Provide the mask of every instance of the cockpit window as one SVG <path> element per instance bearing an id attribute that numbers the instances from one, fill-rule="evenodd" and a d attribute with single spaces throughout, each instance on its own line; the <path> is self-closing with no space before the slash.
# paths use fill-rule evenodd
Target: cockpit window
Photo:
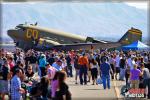
<path id="1" fill-rule="evenodd" d="M 16 29 L 20 29 L 17 25 L 15 28 Z"/>
<path id="2" fill-rule="evenodd" d="M 24 29 L 23 24 L 19 24 L 19 25 L 14 28 L 17 29 L 23 29 L 21 30 L 25 31 L 25 27 Z"/>

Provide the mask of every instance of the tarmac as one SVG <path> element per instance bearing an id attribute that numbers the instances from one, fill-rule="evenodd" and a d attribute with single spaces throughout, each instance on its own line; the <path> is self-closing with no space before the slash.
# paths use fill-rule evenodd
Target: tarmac
<path id="1" fill-rule="evenodd" d="M 86 85 L 80 85 L 78 80 L 78 84 L 75 84 L 75 79 L 73 78 L 69 78 L 66 80 L 68 85 L 69 85 L 69 90 L 71 91 L 73 100 L 124 100 L 124 98 L 120 93 L 121 87 L 125 85 L 125 81 L 111 81 L 111 88 L 109 89 L 104 90 L 103 87 L 103 85 L 102 84 L 96 85 L 92 85 L 92 80 Z"/>

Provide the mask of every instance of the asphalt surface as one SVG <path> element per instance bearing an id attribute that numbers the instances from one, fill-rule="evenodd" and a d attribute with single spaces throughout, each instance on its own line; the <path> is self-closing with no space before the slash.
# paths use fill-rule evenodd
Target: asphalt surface
<path id="1" fill-rule="evenodd" d="M 107 89 L 105 90 L 104 91 L 103 86 L 102 84 L 96 85 L 92 85 L 92 82 L 90 82 L 86 85 L 80 85 L 78 80 L 78 84 L 75 84 L 75 82 L 74 78 L 67 78 L 67 80 L 66 81 L 69 86 L 69 90 L 71 91 L 73 100 L 119 100 L 124 99 L 122 95 L 120 93 L 121 88 L 124 84 L 125 86 L 125 81 L 111 81 L 111 89 Z"/>

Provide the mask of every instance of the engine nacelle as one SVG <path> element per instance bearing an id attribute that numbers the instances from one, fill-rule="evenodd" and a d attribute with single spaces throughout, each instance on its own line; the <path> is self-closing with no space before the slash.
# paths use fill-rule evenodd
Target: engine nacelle
<path id="1" fill-rule="evenodd" d="M 50 40 L 46 39 L 40 38 L 38 44 L 39 45 L 43 45 L 47 46 L 45 45 L 51 46 L 56 45 L 60 45 L 60 43 Z"/>

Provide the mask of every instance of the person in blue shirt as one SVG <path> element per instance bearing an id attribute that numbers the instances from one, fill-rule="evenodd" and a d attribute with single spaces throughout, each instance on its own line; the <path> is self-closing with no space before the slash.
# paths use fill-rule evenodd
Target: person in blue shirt
<path id="1" fill-rule="evenodd" d="M 47 64 L 46 60 L 46 56 L 43 54 L 41 54 L 41 58 L 39 60 L 39 66 L 41 74 L 40 76 L 45 76 L 46 74 L 46 64 Z"/>
<path id="2" fill-rule="evenodd" d="M 104 61 L 100 66 L 100 70 L 101 70 L 103 85 L 103 88 L 106 89 L 106 85 L 109 90 L 110 88 L 110 75 L 111 67 L 109 63 L 107 63 L 107 59 L 105 58 L 103 58 L 103 62 Z M 107 81 L 107 85 L 106 83 Z"/>
<path id="3" fill-rule="evenodd" d="M 15 74 L 11 80 L 10 88 L 11 88 L 10 92 L 11 98 L 11 100 L 22 100 L 22 93 L 25 93 L 25 91 L 22 87 L 21 89 L 21 82 L 20 77 L 21 77 L 23 73 L 22 73 L 21 69 L 16 69 Z"/>
<path id="4" fill-rule="evenodd" d="M 53 66 L 56 70 L 57 71 L 61 71 L 62 69 L 62 61 L 60 60 L 57 61 L 52 64 L 52 68 Z"/>

